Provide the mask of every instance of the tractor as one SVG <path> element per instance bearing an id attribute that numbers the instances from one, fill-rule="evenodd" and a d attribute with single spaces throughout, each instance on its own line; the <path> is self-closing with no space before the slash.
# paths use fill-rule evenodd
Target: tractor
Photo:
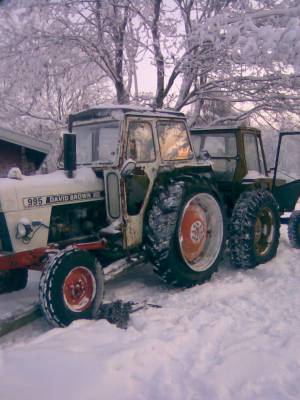
<path id="1" fill-rule="evenodd" d="M 222 255 L 225 239 L 225 217 L 222 197 L 213 181 L 212 162 L 201 155 L 195 155 L 184 114 L 179 112 L 118 105 L 106 105 L 92 108 L 70 115 L 68 119 L 68 130 L 63 137 L 63 151 L 58 171 L 46 175 L 24 176 L 19 169 L 10 170 L 7 178 L 0 179 L 0 289 L 2 293 L 25 288 L 29 269 L 42 270 L 39 287 L 39 295 L 42 311 L 50 323 L 56 326 L 66 326 L 76 319 L 97 317 L 103 299 L 104 283 L 126 268 L 144 260 L 150 260 L 154 266 L 154 271 L 166 282 L 173 285 L 188 286 L 204 282 L 215 272 Z"/>
<path id="2" fill-rule="evenodd" d="M 213 182 L 222 197 L 228 222 L 228 244 L 231 263 L 236 267 L 251 268 L 270 260 L 276 255 L 280 233 L 280 223 L 288 224 L 288 234 L 291 245 L 296 248 L 300 249 L 300 211 L 294 210 L 300 195 L 300 132 L 283 132 L 279 134 L 274 168 L 268 170 L 261 133 L 258 129 L 238 126 L 240 127 L 191 128 L 191 135 L 196 155 L 203 155 L 212 160 L 214 169 Z M 290 217 L 286 217 L 286 213 L 291 213 Z"/>

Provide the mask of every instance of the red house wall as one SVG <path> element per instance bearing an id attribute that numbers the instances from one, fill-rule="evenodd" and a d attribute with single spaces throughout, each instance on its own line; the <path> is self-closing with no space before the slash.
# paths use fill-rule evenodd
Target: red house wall
<path id="1" fill-rule="evenodd" d="M 39 152 L 33 150 L 27 149 L 19 145 L 13 144 L 0 139 L 0 177 L 6 177 L 9 170 L 13 167 L 18 167 L 24 175 L 29 175 L 34 174 L 40 165 L 45 155 Z"/>
<path id="2" fill-rule="evenodd" d="M 18 167 L 22 170 L 22 150 L 21 146 L 20 146 L 0 140 L 0 176 L 3 177 L 7 176 L 8 171 L 13 167 Z"/>

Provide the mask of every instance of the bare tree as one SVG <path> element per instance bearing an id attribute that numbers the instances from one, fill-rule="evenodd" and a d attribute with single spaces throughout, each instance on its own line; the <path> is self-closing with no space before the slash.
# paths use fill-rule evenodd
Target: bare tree
<path id="1" fill-rule="evenodd" d="M 278 112 L 280 110 L 298 113 L 299 108 L 298 89 L 299 76 L 297 71 L 299 62 L 297 38 L 299 33 L 299 7 L 295 1 L 241 1 L 181 0 L 167 1 L 151 0 L 144 3 L 144 8 L 139 13 L 151 33 L 152 43 L 145 42 L 156 69 L 156 93 L 152 104 L 159 106 L 167 104 L 179 110 L 188 106 L 192 108 L 191 123 L 221 123 L 243 119 L 262 110 Z M 167 44 L 172 41 L 171 49 Z"/>
<path id="2" fill-rule="evenodd" d="M 0 9 L 0 117 L 8 119 L 12 115 L 56 124 L 64 119 L 66 114 L 81 107 L 109 100 L 120 103 L 137 102 L 149 102 L 155 107 L 166 106 L 189 112 L 190 123 L 210 124 L 232 122 L 253 116 L 261 119 L 283 113 L 298 114 L 300 105 L 299 88 L 300 47 L 298 41 L 300 33 L 300 8 L 296 0 L 172 0 L 56 0 L 50 2 L 46 0 L 12 0 Z M 143 96 L 138 83 L 148 79 L 139 68 L 140 62 L 143 58 L 152 63 L 155 69 L 154 83 L 154 94 Z"/>

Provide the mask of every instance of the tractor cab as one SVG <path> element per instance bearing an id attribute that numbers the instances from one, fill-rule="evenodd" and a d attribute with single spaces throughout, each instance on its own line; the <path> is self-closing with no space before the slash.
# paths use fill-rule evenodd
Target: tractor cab
<path id="1" fill-rule="evenodd" d="M 248 127 L 228 127 L 198 128 L 196 127 L 191 129 L 191 135 L 196 155 L 199 157 L 204 152 L 212 160 L 213 164 L 214 175 L 213 179 L 223 194 L 229 214 L 233 208 L 236 201 L 242 192 L 253 183 L 254 179 L 270 189 L 272 184 L 272 179 L 268 176 L 260 131 L 254 128 Z"/>
<path id="2" fill-rule="evenodd" d="M 172 171 L 176 176 L 176 171 L 195 167 L 202 172 L 211 170 L 211 162 L 203 160 L 200 164 L 196 159 L 192 146 L 184 114 L 169 110 L 154 110 L 150 108 L 133 107 L 128 105 L 111 105 L 88 109 L 69 116 L 69 133 L 65 134 L 64 152 L 65 156 L 64 168 L 72 174 L 72 170 L 84 166 L 92 169 L 103 184 L 105 200 L 106 219 L 110 224 L 122 221 L 124 233 L 123 238 L 123 248 L 130 248 L 141 245 L 143 237 L 143 222 L 154 184 L 164 171 Z"/>
<path id="3" fill-rule="evenodd" d="M 265 154 L 261 137 L 261 133 L 258 129 L 250 127 L 232 127 L 198 128 L 191 128 L 191 136 L 196 154 L 199 155 L 203 152 L 207 152 L 213 162 L 214 176 L 215 181 L 224 194 L 231 208 L 242 191 L 243 191 L 249 186 L 259 186 L 271 190 L 279 205 L 280 211 L 293 211 L 300 194 L 300 132 L 283 132 L 279 134 L 276 156 L 275 166 L 268 171 Z"/>
<path id="4" fill-rule="evenodd" d="M 218 127 L 214 128 L 191 128 L 191 134 L 196 154 L 200 154 L 205 150 L 213 161 L 216 181 L 221 182 L 232 182 L 230 183 L 240 182 L 244 179 L 250 178 L 267 177 L 267 171 L 265 157 L 262 145 L 261 135 L 260 131 L 254 128 L 247 127 Z"/>

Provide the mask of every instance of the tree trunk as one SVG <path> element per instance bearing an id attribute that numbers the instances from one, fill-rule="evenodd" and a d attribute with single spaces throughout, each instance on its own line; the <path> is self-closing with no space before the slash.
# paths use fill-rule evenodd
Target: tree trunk
<path id="1" fill-rule="evenodd" d="M 127 90 L 124 85 L 123 81 L 124 80 L 115 82 L 116 93 L 117 95 L 117 100 L 118 104 L 129 104 L 130 100 L 129 94 Z"/>
<path id="2" fill-rule="evenodd" d="M 115 44 L 116 47 L 115 52 L 115 64 L 116 76 L 115 85 L 117 97 L 118 104 L 128 104 L 130 100 L 129 95 L 127 88 L 125 88 L 123 76 L 124 72 L 124 67 L 123 69 L 124 61 L 124 41 L 125 31 L 128 21 L 128 12 L 129 10 L 128 5 L 128 1 L 123 11 L 122 20 L 122 24 L 116 28 L 114 36 Z M 115 3 L 113 7 L 116 19 L 122 17 L 118 13 L 118 8 Z"/>
<path id="3" fill-rule="evenodd" d="M 154 15 L 153 22 L 151 28 L 153 40 L 154 56 L 155 56 L 156 70 L 157 83 L 156 88 L 156 93 L 153 106 L 156 108 L 162 108 L 163 104 L 164 96 L 164 74 L 165 76 L 164 67 L 164 59 L 161 51 L 160 44 L 160 37 L 158 24 L 160 13 L 161 0 L 154 0 Z"/>

